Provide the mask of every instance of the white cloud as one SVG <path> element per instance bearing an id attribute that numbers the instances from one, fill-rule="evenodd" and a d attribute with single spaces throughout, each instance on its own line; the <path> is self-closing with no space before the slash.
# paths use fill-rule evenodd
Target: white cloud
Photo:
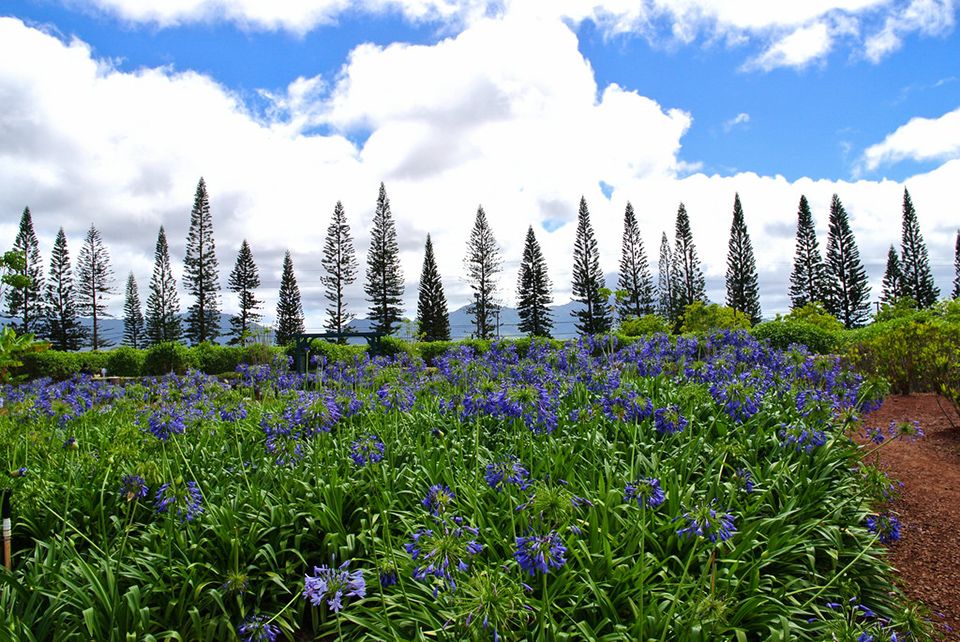
<path id="1" fill-rule="evenodd" d="M 783 308 L 796 204 L 801 192 L 810 197 L 823 232 L 829 196 L 837 190 L 850 211 L 864 257 L 884 257 L 887 245 L 899 236 L 899 185 L 891 182 L 786 181 L 783 177 L 683 175 L 698 168 L 677 158 L 692 116 L 613 84 L 600 88 L 570 29 L 561 22 L 515 15 L 475 21 L 466 31 L 432 46 L 357 47 L 335 79 L 295 79 L 284 95 L 272 97 L 283 120 L 263 123 L 226 89 L 204 75 L 151 68 L 127 74 L 94 59 L 85 43 L 62 41 L 8 18 L 0 21 L 0 171 L 5 187 L 0 193 L 0 246 L 12 244 L 20 211 L 29 204 L 46 254 L 58 227 L 64 225 L 74 253 L 91 220 L 103 231 L 119 277 L 133 269 L 145 299 L 157 227 L 165 224 L 175 264 L 180 264 L 195 184 L 202 174 L 210 187 L 222 281 L 230 271 L 241 239 L 248 238 L 261 269 L 267 318 L 273 312 L 283 249 L 292 250 L 311 328 L 322 325 L 324 303 L 319 282 L 322 239 L 335 201 L 343 200 L 362 261 L 379 181 L 385 180 L 399 230 L 408 312 L 413 313 L 424 237 L 431 232 L 451 307 L 465 303 L 469 294 L 460 276 L 466 241 L 478 203 L 484 205 L 506 261 L 501 284 L 504 300 L 511 302 L 526 226 L 535 225 L 561 302 L 568 298 L 576 208 L 581 193 L 588 198 L 606 272 L 616 272 L 624 204 L 632 199 L 640 218 L 651 263 L 655 265 L 660 232 L 671 232 L 678 201 L 686 201 L 699 249 L 709 274 L 717 280 L 723 273 L 733 192 L 741 193 L 756 251 L 767 314 Z M 960 178 L 960 160 L 909 181 L 934 263 L 952 260 L 954 219 L 936 203 L 945 202 Z M 351 310 L 363 314 L 366 306 L 358 283 L 351 294 Z M 355 132 L 370 135 L 360 148 L 346 138 Z M 600 181 L 613 188 L 609 200 L 601 192 Z M 867 267 L 878 283 L 883 267 Z M 233 295 L 224 294 L 224 308 L 233 309 Z"/>
<path id="2" fill-rule="evenodd" d="M 926 35 L 942 35 L 953 30 L 955 20 L 956 0 L 911 0 L 906 6 L 894 11 L 886 16 L 882 29 L 867 38 L 864 45 L 864 55 L 870 60 L 875 63 L 900 48 L 904 35 L 916 32 Z"/>
<path id="3" fill-rule="evenodd" d="M 827 55 L 831 48 L 833 40 L 826 23 L 819 22 L 811 25 L 799 28 L 775 42 L 761 54 L 746 63 L 744 69 L 757 69 L 768 71 L 780 67 L 788 67 L 801 68 Z"/>
<path id="4" fill-rule="evenodd" d="M 745 112 L 741 112 L 734 117 L 724 122 L 723 127 L 725 132 L 729 132 L 735 127 L 742 125 L 747 125 L 750 121 L 750 115 Z"/>
<path id="5" fill-rule="evenodd" d="M 889 135 L 881 142 L 867 148 L 861 161 L 861 169 L 873 171 L 882 165 L 896 163 L 903 160 L 930 161 L 941 161 L 960 157 L 960 107 L 937 118 L 913 118 Z"/>

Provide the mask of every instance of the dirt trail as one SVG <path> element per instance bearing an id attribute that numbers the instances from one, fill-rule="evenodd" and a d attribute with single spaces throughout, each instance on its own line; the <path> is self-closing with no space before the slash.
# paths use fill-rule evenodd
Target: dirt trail
<path id="1" fill-rule="evenodd" d="M 899 439 L 878 450 L 880 466 L 894 478 L 904 482 L 900 497 L 891 507 L 899 516 L 902 526 L 902 539 L 891 546 L 891 562 L 897 569 L 905 592 L 912 598 L 920 600 L 939 617 L 933 619 L 945 625 L 945 639 L 960 641 L 960 419 L 946 400 L 940 400 L 941 408 L 935 395 L 920 394 L 908 396 L 890 396 L 879 410 L 867 416 L 863 425 L 870 427 L 887 427 L 891 421 L 919 421 L 927 437 L 914 442 Z"/>

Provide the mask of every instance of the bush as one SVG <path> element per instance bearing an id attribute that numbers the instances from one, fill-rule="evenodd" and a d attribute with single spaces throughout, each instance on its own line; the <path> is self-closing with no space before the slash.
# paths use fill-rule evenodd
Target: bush
<path id="1" fill-rule="evenodd" d="M 656 314 L 648 314 L 641 317 L 628 317 L 621 321 L 617 334 L 626 337 L 641 337 L 656 334 L 670 332 L 670 325 L 667 320 Z"/>
<path id="2" fill-rule="evenodd" d="M 198 368 L 198 364 L 195 353 L 179 342 L 165 342 L 150 347 L 146 352 L 142 374 L 158 376 L 173 372 L 183 375 L 189 368 Z"/>
<path id="3" fill-rule="evenodd" d="M 239 348 L 240 352 L 240 363 L 252 365 L 261 365 L 271 363 L 275 356 L 281 353 L 282 349 L 271 346 L 264 343 L 252 343 L 252 344 Z"/>
<path id="4" fill-rule="evenodd" d="M 805 345 L 811 352 L 822 354 L 828 354 L 833 352 L 838 344 L 839 332 L 828 330 L 816 325 L 802 321 L 794 321 L 779 319 L 758 324 L 750 331 L 759 340 L 768 340 L 773 348 L 784 350 L 793 344 Z"/>
<path id="5" fill-rule="evenodd" d="M 310 356 L 323 357 L 329 362 L 346 361 L 351 361 L 367 352 L 369 347 L 365 344 L 339 344 L 319 339 L 313 339 L 310 344 Z"/>
<path id="6" fill-rule="evenodd" d="M 18 375 L 30 379 L 41 377 L 50 377 L 55 380 L 64 380 L 80 373 L 80 363 L 76 353 L 51 350 L 42 352 L 30 353 L 21 356 L 22 365 L 17 370 Z"/>
<path id="7" fill-rule="evenodd" d="M 682 315 L 681 334 L 692 333 L 703 334 L 723 330 L 749 329 L 751 325 L 749 317 L 745 314 L 728 307 L 713 303 L 707 304 L 701 301 L 696 301 L 685 307 Z"/>
<path id="8" fill-rule="evenodd" d="M 202 342 L 191 349 L 198 368 L 206 374 L 218 374 L 235 371 L 242 355 L 242 348 L 218 345 L 211 342 Z"/>
<path id="9" fill-rule="evenodd" d="M 776 320 L 780 321 L 804 323 L 830 332 L 838 333 L 844 329 L 843 325 L 836 317 L 831 314 L 818 302 L 812 302 L 793 310 L 784 316 L 777 315 Z"/>

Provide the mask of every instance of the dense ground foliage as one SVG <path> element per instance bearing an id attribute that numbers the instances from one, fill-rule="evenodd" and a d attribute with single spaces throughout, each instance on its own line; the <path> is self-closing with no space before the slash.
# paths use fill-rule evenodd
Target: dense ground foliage
<path id="1" fill-rule="evenodd" d="M 845 434 L 877 394 L 834 358 L 769 349 L 744 333 L 724 333 L 700 341 L 659 335 L 622 347 L 611 341 L 531 345 L 521 359 L 515 346 L 496 344 L 482 355 L 467 347 L 438 356 L 431 368 L 408 356 L 319 363 L 306 378 L 275 365 L 239 366 L 240 376 L 227 383 L 195 372 L 117 386 L 88 378 L 36 382 L 3 389 L 0 452 L 13 470 L 2 483 L 14 491 L 16 569 L 0 576 L 1 632 L 22 640 L 97 639 L 265 640 L 269 639 L 862 640 L 926 639 L 926 625 L 892 588 L 882 544 L 900 536 L 896 519 L 877 508 L 893 485 L 861 461 L 862 450 Z"/>

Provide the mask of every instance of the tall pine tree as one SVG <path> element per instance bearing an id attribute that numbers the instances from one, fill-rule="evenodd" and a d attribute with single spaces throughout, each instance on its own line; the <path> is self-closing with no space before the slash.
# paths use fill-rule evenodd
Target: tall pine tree
<path id="1" fill-rule="evenodd" d="M 824 305 L 827 294 L 826 270 L 817 240 L 813 219 L 806 196 L 801 195 L 799 205 L 796 238 L 796 248 L 793 268 L 790 278 L 789 294 L 791 301 L 791 309 L 797 309 L 815 301 Z"/>
<path id="2" fill-rule="evenodd" d="M 474 226 L 468 241 L 467 254 L 464 261 L 469 285 L 474 292 L 474 302 L 468 306 L 468 313 L 474 318 L 475 336 L 481 339 L 491 338 L 494 330 L 494 317 L 500 308 L 496 300 L 497 278 L 502 266 L 500 250 L 491 230 L 482 206 L 477 211 Z"/>
<path id="3" fill-rule="evenodd" d="M 532 225 L 528 229 L 518 277 L 517 294 L 517 304 L 520 331 L 533 337 L 549 337 L 553 326 L 552 314 L 548 306 L 552 301 L 552 285 L 541 248 L 535 236 Z"/>
<path id="4" fill-rule="evenodd" d="M 578 320 L 574 327 L 582 334 L 593 335 L 609 331 L 612 325 L 611 313 L 608 307 L 606 298 L 601 291 L 605 289 L 605 279 L 599 264 L 599 250 L 589 216 L 589 212 L 585 198 L 581 197 L 578 214 L 578 224 L 576 233 L 573 258 L 572 285 L 573 300 L 581 303 L 583 307 L 572 312 Z"/>
<path id="5" fill-rule="evenodd" d="M 164 229 L 161 225 L 158 235 L 155 252 L 155 263 L 149 287 L 150 291 L 147 299 L 145 317 L 147 342 L 151 345 L 172 341 L 181 341 L 182 331 L 179 300 L 170 262 L 169 250 Z"/>
<path id="6" fill-rule="evenodd" d="M 886 266 L 882 282 L 881 302 L 888 304 L 901 297 L 904 296 L 903 275 L 899 258 L 897 252 L 892 244 L 889 249 Z"/>
<path id="7" fill-rule="evenodd" d="M 684 204 L 680 203 L 676 218 L 675 245 L 672 257 L 673 263 L 672 272 L 674 280 L 673 290 L 674 308 L 671 318 L 675 321 L 679 320 L 686 306 L 696 301 L 706 302 L 705 280 L 693 240 L 689 219 Z"/>
<path id="8" fill-rule="evenodd" d="M 396 230 L 384 184 L 381 182 L 371 233 L 371 240 L 367 258 L 366 282 L 364 290 L 371 305 L 368 315 L 373 322 L 372 330 L 392 334 L 397 327 L 402 317 L 402 302 L 404 283 L 401 268 Z"/>
<path id="9" fill-rule="evenodd" d="M 256 298 L 255 291 L 261 284 L 258 269 L 254 261 L 248 242 L 244 239 L 241 245 L 234 268 L 229 277 L 228 284 L 229 289 L 238 295 L 238 314 L 231 318 L 230 344 L 244 344 L 251 330 L 252 325 L 260 321 L 261 316 L 259 312 L 261 301 Z"/>
<path id="10" fill-rule="evenodd" d="M 655 308 L 653 284 L 648 260 L 634 211 L 632 206 L 628 201 L 624 216 L 624 227 L 618 286 L 626 295 L 618 299 L 618 313 L 621 319 L 631 316 L 637 317 L 653 313 Z"/>
<path id="11" fill-rule="evenodd" d="M 349 226 L 342 203 L 337 200 L 328 229 L 324 247 L 322 264 L 327 274 L 320 278 L 326 289 L 325 294 L 330 306 L 327 310 L 328 318 L 325 324 L 326 329 L 339 334 L 347 331 L 350 321 L 355 317 L 347 311 L 345 288 L 356 280 L 358 267 Z"/>
<path id="12" fill-rule="evenodd" d="M 13 327 L 16 332 L 21 334 L 41 332 L 46 318 L 44 307 L 44 282 L 42 261 L 39 250 L 39 243 L 34 228 L 30 209 L 26 206 L 21 217 L 18 234 L 14 243 L 13 250 L 19 252 L 25 260 L 24 269 L 18 273 L 29 278 L 29 284 L 22 287 L 10 287 L 7 291 L 7 315 L 14 318 Z"/>
<path id="13" fill-rule="evenodd" d="M 660 246 L 658 265 L 657 313 L 665 319 L 671 319 L 676 308 L 674 292 L 674 284 L 676 280 L 673 274 L 673 264 L 672 253 L 667 235 L 663 231 Z"/>
<path id="14" fill-rule="evenodd" d="M 954 264 L 955 270 L 955 276 L 953 282 L 953 288 L 952 297 L 956 299 L 960 298 L 960 228 L 957 232 L 955 244 L 955 260 Z"/>
<path id="15" fill-rule="evenodd" d="M 100 319 L 105 316 L 113 316 L 108 312 L 107 299 L 112 293 L 113 274 L 110 264 L 110 258 L 99 231 L 91 224 L 78 256 L 77 271 L 77 305 L 79 313 L 91 319 L 90 346 L 94 350 L 109 346 L 110 342 L 103 337 L 100 331 Z"/>
<path id="16" fill-rule="evenodd" d="M 927 249 L 920 230 L 916 214 L 909 193 L 905 187 L 903 198 L 902 240 L 901 245 L 901 267 L 903 275 L 903 285 L 904 295 L 912 298 L 920 309 L 930 308 L 936 302 L 941 292 L 935 285 L 929 262 Z"/>
<path id="17" fill-rule="evenodd" d="M 137 282 L 132 271 L 128 275 L 125 292 L 124 309 L 124 326 L 122 344 L 137 349 L 146 347 L 145 324 Z"/>
<path id="18" fill-rule="evenodd" d="M 46 285 L 46 310 L 47 316 L 43 333 L 56 350 L 79 350 L 86 333 L 80 322 L 76 307 L 76 295 L 66 237 L 62 226 L 56 238 L 51 255 L 50 268 Z"/>
<path id="19" fill-rule="evenodd" d="M 869 290 L 868 279 L 860 258 L 859 251 L 844 208 L 838 196 L 834 193 L 830 210 L 826 265 L 828 281 L 828 294 L 825 302 L 827 310 L 841 321 L 847 329 L 864 325 L 869 313 Z"/>
<path id="20" fill-rule="evenodd" d="M 735 193 L 735 197 L 728 249 L 726 280 L 726 305 L 745 314 L 754 325 L 761 321 L 761 311 L 758 288 L 758 278 L 752 244 L 747 229 L 739 195 Z"/>
<path id="21" fill-rule="evenodd" d="M 423 265 L 420 279 L 417 315 L 417 326 L 419 335 L 423 341 L 446 341 L 450 339 L 450 327 L 447 302 L 445 296 L 440 275 L 437 267 L 431 238 L 428 233 L 426 240 Z"/>
<path id="22" fill-rule="evenodd" d="M 197 186 L 187 239 L 183 278 L 184 286 L 188 294 L 194 297 L 194 302 L 187 311 L 185 336 L 194 344 L 215 340 L 220 333 L 219 293 L 220 287 L 211 213 L 208 194 L 204 179 L 201 177 Z"/>
<path id="23" fill-rule="evenodd" d="M 296 279 L 292 259 L 288 250 L 284 257 L 277 309 L 277 318 L 275 332 L 275 340 L 278 345 L 285 345 L 290 342 L 295 334 L 304 333 L 304 314 L 302 306 L 300 291 Z"/>

